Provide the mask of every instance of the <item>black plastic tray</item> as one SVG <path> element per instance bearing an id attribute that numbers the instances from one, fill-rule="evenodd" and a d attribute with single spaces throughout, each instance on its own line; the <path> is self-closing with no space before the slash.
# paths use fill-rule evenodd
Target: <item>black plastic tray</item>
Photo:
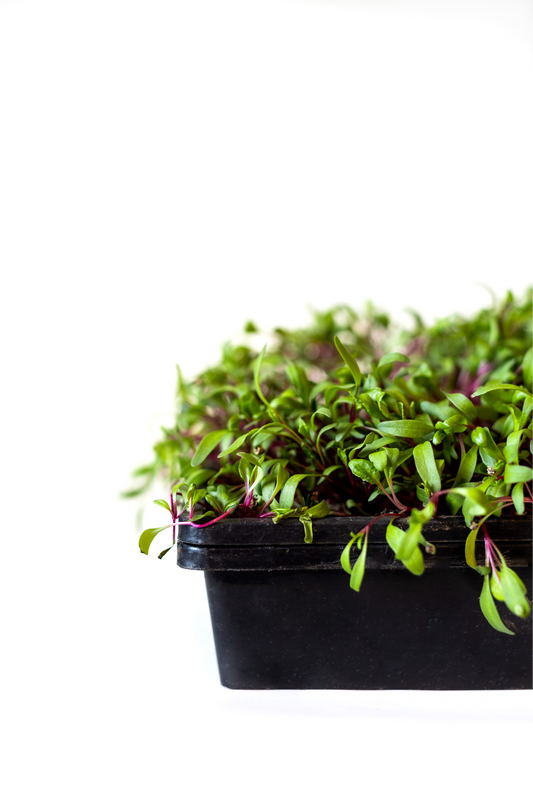
<path id="1" fill-rule="evenodd" d="M 204 569 L 221 681 L 226 687 L 243 689 L 304 688 L 327 689 L 423 689 L 430 690 L 501 689 L 532 688 L 531 617 L 522 621 L 508 612 L 503 604 L 497 602 L 502 618 L 515 636 L 500 634 L 488 625 L 478 606 L 482 577 L 464 564 L 464 544 L 468 532 L 461 517 L 441 517 L 424 527 L 424 537 L 436 545 L 435 555 L 425 555 L 426 573 L 419 577 L 410 574 L 394 557 L 384 538 L 389 518 L 379 519 L 372 527 L 369 538 L 366 574 L 359 594 L 349 589 L 349 576 L 341 569 L 339 557 L 351 534 L 367 525 L 369 518 L 327 517 L 314 523 L 314 543 L 303 544 L 303 528 L 299 520 L 287 520 L 276 526 L 271 520 L 237 519 L 203 528 L 179 527 L 178 564 L 186 569 Z M 531 592 L 531 518 L 509 517 L 487 521 L 488 533 Z M 408 520 L 395 520 L 400 527 Z"/>

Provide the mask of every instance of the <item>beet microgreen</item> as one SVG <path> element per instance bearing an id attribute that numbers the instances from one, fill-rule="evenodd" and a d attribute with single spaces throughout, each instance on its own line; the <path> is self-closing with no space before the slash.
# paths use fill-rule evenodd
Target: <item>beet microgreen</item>
<path id="1" fill-rule="evenodd" d="M 400 331 L 371 306 L 362 315 L 344 305 L 316 314 L 312 324 L 304 330 L 275 329 L 272 342 L 258 353 L 251 343 L 223 346 L 220 362 L 188 382 L 178 369 L 176 420 L 156 444 L 154 461 L 133 473 L 142 482 L 126 494 L 132 497 L 145 491 L 156 476 L 169 486 L 169 498 L 154 501 L 170 515 L 170 524 L 143 531 L 139 543 L 145 555 L 158 534 L 171 527 L 174 546 L 178 524 L 204 528 L 230 517 L 254 517 L 280 524 L 289 517 L 301 520 L 305 543 L 313 542 L 313 521 L 328 515 L 372 517 L 367 526 L 348 543 L 340 560 L 354 590 L 361 589 L 372 522 L 384 515 L 392 517 L 385 536 L 398 561 L 417 576 L 424 572 L 424 554 L 435 550 L 422 534 L 426 523 L 444 510 L 465 518 L 465 562 L 483 576 L 480 604 L 486 619 L 498 630 L 510 633 L 500 620 L 494 598 L 522 619 L 530 612 L 523 585 L 488 536 L 483 523 L 491 516 L 522 514 L 531 509 L 532 368 L 531 329 L 531 291 L 519 302 L 509 293 L 502 303 L 466 319 L 455 315 L 427 327 L 416 314 L 414 330 Z M 479 531 L 483 530 L 485 564 L 477 564 L 476 543 Z M 354 567 L 350 565 L 350 552 L 354 542 L 361 551 Z M 246 332 L 255 341 L 261 336 L 253 323 L 247 323 Z M 405 530 L 395 522 L 403 516 Z"/>

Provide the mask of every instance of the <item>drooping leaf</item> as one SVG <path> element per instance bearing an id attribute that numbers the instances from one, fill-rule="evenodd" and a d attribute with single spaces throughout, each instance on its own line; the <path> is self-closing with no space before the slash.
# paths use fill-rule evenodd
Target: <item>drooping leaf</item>
<path id="1" fill-rule="evenodd" d="M 511 635 L 515 634 L 503 624 L 493 599 L 490 589 L 489 575 L 486 575 L 483 580 L 483 585 L 480 597 L 480 606 L 483 614 L 491 626 L 500 632 Z"/>
<path id="2" fill-rule="evenodd" d="M 149 549 L 152 542 L 158 533 L 172 526 L 173 525 L 169 524 L 164 526 L 156 528 L 150 528 L 143 531 L 139 539 L 139 546 L 142 553 L 148 555 Z"/>
<path id="3" fill-rule="evenodd" d="M 359 592 L 364 575 L 366 560 L 368 537 L 368 532 L 364 537 L 364 541 L 361 552 L 352 570 L 350 582 L 350 587 L 357 592 Z"/>
<path id="4" fill-rule="evenodd" d="M 340 558 L 340 562 L 343 569 L 350 575 L 352 571 L 352 568 L 350 564 L 350 551 L 354 543 L 357 539 L 356 534 L 350 532 L 351 538 L 349 543 L 344 548 Z"/>
<path id="5" fill-rule="evenodd" d="M 157 505 L 164 508 L 165 509 L 170 512 L 172 512 L 168 502 L 162 499 L 157 499 L 152 502 Z"/>
<path id="6" fill-rule="evenodd" d="M 162 559 L 175 545 L 176 544 L 172 544 L 171 546 L 165 549 L 158 555 L 158 559 Z"/>
<path id="7" fill-rule="evenodd" d="M 480 525 L 478 523 L 470 532 L 466 540 L 465 547 L 465 558 L 467 565 L 476 570 L 478 569 L 478 566 L 475 554 L 475 546 Z"/>
<path id="8" fill-rule="evenodd" d="M 315 519 L 323 518 L 329 515 L 330 510 L 326 501 L 322 499 L 322 501 L 316 504 L 309 507 L 306 512 L 306 515 Z"/>
<path id="9" fill-rule="evenodd" d="M 529 603 L 526 597 L 526 588 L 523 582 L 514 571 L 503 562 L 499 575 L 504 602 L 512 613 L 521 618 L 525 618 L 529 616 L 531 611 Z"/>

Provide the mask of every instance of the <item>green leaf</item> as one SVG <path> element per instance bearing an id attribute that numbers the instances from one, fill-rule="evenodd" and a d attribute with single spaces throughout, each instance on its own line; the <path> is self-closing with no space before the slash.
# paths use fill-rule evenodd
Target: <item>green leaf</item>
<path id="1" fill-rule="evenodd" d="M 306 514 L 299 516 L 301 522 L 304 527 L 304 543 L 312 543 L 313 539 L 312 519 Z"/>
<path id="2" fill-rule="evenodd" d="M 322 501 L 308 508 L 305 515 L 314 518 L 314 519 L 323 518 L 329 515 L 330 510 L 326 501 L 322 499 Z"/>
<path id="3" fill-rule="evenodd" d="M 409 529 L 405 532 L 394 525 L 392 520 L 387 527 L 386 536 L 387 543 L 395 553 L 396 558 L 402 562 L 407 569 L 416 575 L 421 575 L 424 571 L 424 562 L 422 553 L 418 545 L 420 543 L 427 543 L 421 534 L 421 529 L 422 525 L 410 522 Z"/>
<path id="4" fill-rule="evenodd" d="M 355 385 L 354 394 L 357 394 L 362 378 L 361 372 L 356 361 L 336 335 L 334 341 L 338 351 L 352 375 Z"/>
<path id="5" fill-rule="evenodd" d="M 524 496 L 524 483 L 516 483 L 512 491 L 511 495 L 514 505 L 516 511 L 518 515 L 523 515 L 525 511 Z"/>
<path id="6" fill-rule="evenodd" d="M 531 481 L 533 478 L 533 470 L 527 466 L 506 464 L 504 475 L 504 483 L 525 483 Z"/>
<path id="7" fill-rule="evenodd" d="M 158 559 L 162 559 L 175 545 L 176 544 L 172 544 L 171 546 L 165 549 L 158 555 Z"/>
<path id="8" fill-rule="evenodd" d="M 410 363 L 410 359 L 405 355 L 401 353 L 397 352 L 392 352 L 385 355 L 379 360 L 378 365 L 378 369 L 388 364 L 392 364 L 397 362 L 406 363 Z"/>
<path id="9" fill-rule="evenodd" d="M 209 433 L 202 439 L 191 461 L 191 466 L 195 467 L 201 464 L 218 445 L 225 436 L 228 435 L 229 430 L 223 429 L 225 430 L 216 430 Z"/>
<path id="10" fill-rule="evenodd" d="M 152 542 L 158 533 L 172 526 L 171 524 L 156 528 L 150 528 L 143 531 L 139 539 L 139 546 L 142 553 L 148 555 L 149 549 Z"/>
<path id="11" fill-rule="evenodd" d="M 299 483 L 305 478 L 311 476 L 308 474 L 296 474 L 289 478 L 284 485 L 280 495 L 279 504 L 281 508 L 288 509 L 292 507 L 294 500 L 295 493 Z"/>
<path id="12" fill-rule="evenodd" d="M 252 430 L 247 433 L 240 436 L 228 447 L 219 453 L 217 457 L 220 458 L 224 457 L 234 452 L 244 445 L 245 441 L 257 430 Z"/>
<path id="13" fill-rule="evenodd" d="M 281 463 L 277 467 L 275 487 L 271 496 L 275 497 L 277 493 L 281 490 L 287 481 L 289 477 L 289 472 L 285 469 Z M 266 498 L 269 500 L 271 497 Z"/>
<path id="14" fill-rule="evenodd" d="M 523 431 L 521 430 L 516 430 L 507 436 L 507 442 L 503 450 L 503 455 L 507 464 L 517 463 L 519 458 L 519 452 Z"/>
<path id="15" fill-rule="evenodd" d="M 310 422 L 311 425 L 314 429 L 315 423 L 315 419 L 318 415 L 330 418 L 333 416 L 330 409 L 324 406 L 319 406 L 316 411 L 312 414 Z"/>
<path id="16" fill-rule="evenodd" d="M 405 567 L 414 575 L 419 576 L 424 573 L 424 561 L 422 553 L 418 546 L 414 548 L 414 549 L 410 558 L 402 561 Z"/>
<path id="17" fill-rule="evenodd" d="M 392 436 L 412 438 L 420 438 L 434 431 L 433 427 L 425 422 L 414 420 L 399 420 L 395 421 L 387 421 L 379 423 L 377 427 L 379 431 Z"/>
<path id="18" fill-rule="evenodd" d="M 496 390 L 510 390 L 519 391 L 529 397 L 532 397 L 531 393 L 522 386 L 517 386 L 512 384 L 506 383 L 497 383 L 491 384 L 489 383 L 477 389 L 471 396 L 474 397 L 481 396 L 489 392 Z"/>
<path id="19" fill-rule="evenodd" d="M 472 569 L 477 570 L 478 566 L 475 554 L 475 546 L 478 533 L 480 528 L 478 523 L 471 531 L 468 536 L 466 540 L 465 547 L 465 558 L 467 565 L 471 567 Z"/>
<path id="20" fill-rule="evenodd" d="M 268 407 L 270 407 L 270 405 L 263 394 L 260 386 L 259 377 L 261 365 L 267 345 L 265 344 L 261 352 L 258 356 L 255 363 L 254 372 L 254 385 L 257 393 L 262 402 Z"/>
<path id="21" fill-rule="evenodd" d="M 514 571 L 507 566 L 504 561 L 499 574 L 502 594 L 506 605 L 513 614 L 521 618 L 527 618 L 530 614 L 530 606 L 526 597 L 526 588 L 523 582 Z"/>
<path id="22" fill-rule="evenodd" d="M 383 450 L 378 450 L 380 451 L 370 453 L 368 457 L 377 471 L 381 472 L 385 470 L 388 464 L 387 453 Z"/>
<path id="23" fill-rule="evenodd" d="M 343 569 L 349 574 L 351 574 L 352 570 L 350 563 L 350 551 L 352 546 L 357 538 L 356 534 L 350 533 L 352 537 L 351 541 L 344 548 L 340 558 L 340 562 Z"/>
<path id="24" fill-rule="evenodd" d="M 491 460 L 485 465 L 495 465 L 495 463 L 503 457 L 501 452 L 493 440 L 490 430 L 486 427 L 476 427 L 471 435 L 473 443 L 477 444 L 480 447 L 482 458 L 484 454 L 489 456 Z M 482 460 L 486 463 L 486 458 Z"/>
<path id="25" fill-rule="evenodd" d="M 416 446 L 413 451 L 416 469 L 424 484 L 430 488 L 433 493 L 441 490 L 441 481 L 435 460 L 433 449 L 431 442 L 427 441 Z"/>
<path id="26" fill-rule="evenodd" d="M 477 445 L 473 445 L 471 449 L 466 452 L 462 455 L 460 464 L 454 482 L 454 487 L 459 486 L 470 481 L 474 473 L 475 467 L 477 463 L 477 459 L 478 449 Z"/>
<path id="27" fill-rule="evenodd" d="M 359 592 L 364 574 L 366 561 L 368 538 L 368 532 L 364 537 L 364 541 L 361 553 L 358 558 L 351 572 L 350 587 L 357 592 Z"/>
<path id="28" fill-rule="evenodd" d="M 500 632 L 511 635 L 515 634 L 504 625 L 500 617 L 490 590 L 490 584 L 489 577 L 487 574 L 483 580 L 483 586 L 480 597 L 480 605 L 482 612 L 486 619 L 493 628 Z"/>
<path id="29" fill-rule="evenodd" d="M 504 601 L 500 580 L 498 575 L 493 571 L 490 575 L 490 587 L 493 597 L 499 601 Z"/>
<path id="30" fill-rule="evenodd" d="M 421 401 L 420 406 L 421 410 L 426 413 L 437 418 L 439 421 L 445 421 L 456 414 L 455 409 L 449 406 L 448 402 L 444 401 L 439 403 L 434 403 L 427 401 Z"/>
<path id="31" fill-rule="evenodd" d="M 533 388 L 533 347 L 530 347 L 524 356 L 524 360 L 522 362 L 522 373 L 524 376 L 524 380 L 528 388 Z"/>
<path id="32" fill-rule="evenodd" d="M 379 479 L 379 473 L 374 466 L 374 465 L 363 459 L 353 459 L 347 464 L 354 475 L 367 482 L 374 483 Z"/>
<path id="33" fill-rule="evenodd" d="M 403 561 L 411 559 L 413 553 L 419 542 L 420 526 L 416 525 L 412 526 L 410 525 L 409 529 L 400 537 L 395 552 L 398 559 Z"/>
<path id="34" fill-rule="evenodd" d="M 172 512 L 170 507 L 168 503 L 164 500 L 160 499 L 153 500 L 154 504 L 155 504 L 162 507 L 171 513 Z"/>
<path id="35" fill-rule="evenodd" d="M 421 530 L 423 525 L 429 521 L 434 517 L 436 512 L 436 508 L 433 502 L 429 502 L 422 510 L 420 510 L 413 508 L 411 512 L 411 522 L 415 525 L 420 525 Z"/>
<path id="36" fill-rule="evenodd" d="M 490 503 L 494 501 L 488 496 L 479 487 L 467 488 L 462 487 L 450 489 L 451 492 L 462 496 L 469 500 L 471 513 L 475 516 L 479 515 L 483 515 L 489 512 L 493 509 L 494 505 Z"/>
<path id="37" fill-rule="evenodd" d="M 448 400 L 464 415 L 471 419 L 476 418 L 476 408 L 472 402 L 463 393 L 448 393 L 443 391 Z"/>

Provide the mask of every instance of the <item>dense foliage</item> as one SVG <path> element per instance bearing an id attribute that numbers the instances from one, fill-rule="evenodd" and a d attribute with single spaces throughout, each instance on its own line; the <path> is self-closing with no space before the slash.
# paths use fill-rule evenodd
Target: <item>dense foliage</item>
<path id="1" fill-rule="evenodd" d="M 494 598 L 504 602 L 515 615 L 525 617 L 531 612 L 523 584 L 489 537 L 484 523 L 490 515 L 523 514 L 531 503 L 532 371 L 531 326 L 532 292 L 518 302 L 509 292 L 504 301 L 467 319 L 455 315 L 428 327 L 415 313 L 411 331 L 397 331 L 388 318 L 369 305 L 363 315 L 344 305 L 315 315 L 311 327 L 301 330 L 278 329 L 268 335 L 269 345 L 258 354 L 254 343 L 264 339 L 251 322 L 246 325 L 246 343 L 223 346 L 220 362 L 187 382 L 178 370 L 176 421 L 155 446 L 155 461 L 133 473 L 144 483 L 128 495 L 143 493 L 155 476 L 163 477 L 169 488 L 169 500 L 155 500 L 171 514 L 171 524 L 143 531 L 139 544 L 145 554 L 156 535 L 164 529 L 181 524 L 205 526 L 231 516 L 269 518 L 277 524 L 287 517 L 299 517 L 305 542 L 313 541 L 312 520 L 329 515 L 369 516 L 369 523 L 347 546 L 340 562 L 351 575 L 350 586 L 358 591 L 363 577 L 367 542 L 373 519 L 386 513 L 392 515 L 386 538 L 398 559 L 417 576 L 425 570 L 422 548 L 432 551 L 423 534 L 424 524 L 436 514 L 462 514 L 470 533 L 466 537 L 466 562 L 484 576 L 480 603 L 487 620 L 499 631 L 510 633 L 499 617 Z M 476 536 L 482 531 L 486 558 L 479 566 L 474 551 Z M 354 567 L 350 566 L 350 549 L 355 542 L 362 551 Z M 393 524 L 397 516 L 410 516 L 406 532 Z"/>

